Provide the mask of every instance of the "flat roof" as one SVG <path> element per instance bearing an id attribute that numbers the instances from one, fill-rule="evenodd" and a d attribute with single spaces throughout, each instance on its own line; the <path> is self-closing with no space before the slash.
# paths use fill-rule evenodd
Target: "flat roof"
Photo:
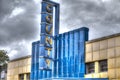
<path id="1" fill-rule="evenodd" d="M 29 56 L 26 56 L 14 59 L 9 61 L 10 62 L 17 61 L 23 59 L 30 58 L 31 56 L 32 55 L 27 55 Z"/>
<path id="2" fill-rule="evenodd" d="M 98 41 L 107 39 L 116 37 L 120 36 L 120 33 L 116 33 L 118 34 L 114 34 L 107 36 L 106 36 L 99 38 L 87 41 L 85 42 L 88 43 L 97 42 Z"/>

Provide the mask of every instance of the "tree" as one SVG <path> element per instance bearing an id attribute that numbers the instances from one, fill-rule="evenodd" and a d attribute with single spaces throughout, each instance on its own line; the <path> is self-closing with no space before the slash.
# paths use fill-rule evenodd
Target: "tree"
<path id="1" fill-rule="evenodd" d="M 6 51 L 4 50 L 0 50 L 0 73 L 2 69 L 6 69 L 7 67 L 7 63 L 9 60 L 9 58 Z"/>

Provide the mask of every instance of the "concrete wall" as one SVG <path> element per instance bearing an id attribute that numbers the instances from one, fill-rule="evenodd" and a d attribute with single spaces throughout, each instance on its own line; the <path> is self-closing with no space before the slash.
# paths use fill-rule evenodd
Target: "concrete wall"
<path id="1" fill-rule="evenodd" d="M 7 72 L 8 70 L 7 76 L 7 80 L 19 80 L 19 76 L 20 74 L 24 74 L 24 80 L 26 80 L 26 74 L 29 73 L 30 73 L 31 69 L 31 58 L 29 57 L 24 57 L 26 58 L 22 58 L 20 59 L 14 60 L 8 63 L 8 68 Z"/>
<path id="2" fill-rule="evenodd" d="M 86 74 L 85 77 L 88 78 L 107 78 L 107 77 L 111 80 L 120 80 L 120 34 L 116 34 L 118 35 L 113 35 L 98 39 L 86 42 L 86 57 L 85 62 L 87 63 L 94 62 L 95 64 L 95 73 L 90 74 Z M 108 70 L 109 71 L 100 73 L 99 70 L 99 66 L 98 62 L 101 60 L 105 60 L 103 59 L 107 59 L 108 65 Z"/>

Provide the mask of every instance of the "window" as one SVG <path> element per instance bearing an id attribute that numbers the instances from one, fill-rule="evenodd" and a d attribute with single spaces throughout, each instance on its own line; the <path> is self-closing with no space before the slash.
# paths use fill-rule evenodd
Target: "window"
<path id="1" fill-rule="evenodd" d="M 19 80 L 24 80 L 24 74 L 20 74 L 19 76 Z"/>
<path id="2" fill-rule="evenodd" d="M 93 62 L 91 63 L 87 63 L 86 66 L 86 74 L 93 73 L 95 72 L 94 67 L 94 63 Z"/>
<path id="3" fill-rule="evenodd" d="M 25 73 L 27 74 L 20 74 L 19 76 L 19 80 L 30 80 L 30 73 Z"/>
<path id="4" fill-rule="evenodd" d="M 108 71 L 107 64 L 107 60 L 101 60 L 103 61 L 99 61 L 99 65 L 100 69 L 99 67 L 101 73 L 102 72 Z"/>
<path id="5" fill-rule="evenodd" d="M 27 73 L 26 75 L 26 79 L 29 80 L 30 80 L 30 73 Z"/>

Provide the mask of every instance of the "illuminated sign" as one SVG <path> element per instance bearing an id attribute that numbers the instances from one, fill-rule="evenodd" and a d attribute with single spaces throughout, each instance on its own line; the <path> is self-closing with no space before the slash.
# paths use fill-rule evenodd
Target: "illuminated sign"
<path id="1" fill-rule="evenodd" d="M 39 63 L 39 68 L 42 70 L 51 70 L 51 68 L 52 64 L 51 64 L 53 60 L 52 57 L 52 53 L 51 55 L 52 51 L 53 46 L 54 48 L 53 40 L 53 36 L 57 34 L 58 34 L 59 28 L 59 13 L 58 6 L 56 6 L 56 3 L 49 1 L 42 1 L 42 5 L 41 18 L 41 30 L 40 45 L 40 49 L 39 58 L 40 56 L 39 60 L 40 64 Z M 54 20 L 53 18 L 54 16 Z M 56 29 L 57 27 L 57 31 Z M 54 21 L 56 22 L 53 22 Z"/>

